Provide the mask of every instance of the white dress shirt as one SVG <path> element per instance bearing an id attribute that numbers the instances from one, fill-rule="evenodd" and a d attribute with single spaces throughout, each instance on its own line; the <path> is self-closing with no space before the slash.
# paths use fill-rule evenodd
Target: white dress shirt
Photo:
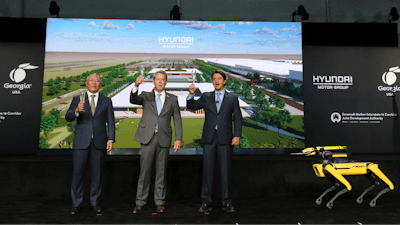
<path id="1" fill-rule="evenodd" d="M 97 106 L 99 96 L 99 92 L 97 91 L 96 93 L 92 93 L 89 91 L 87 91 L 88 98 L 89 102 L 89 105 L 91 105 L 92 97 L 91 95 L 95 95 L 94 98 L 94 102 L 96 108 Z M 76 117 L 80 116 L 79 115 L 79 111 L 77 112 L 75 112 Z M 114 142 L 113 140 L 109 140 L 109 141 Z M 92 137 L 93 139 L 93 134 Z"/>
<path id="2" fill-rule="evenodd" d="M 96 108 L 97 106 L 99 96 L 99 92 L 97 91 L 96 93 L 92 93 L 89 91 L 87 91 L 87 93 L 89 101 L 89 105 L 91 105 L 92 98 L 91 95 L 95 95 L 94 98 L 94 102 Z M 80 116 L 79 115 L 79 111 L 77 112 L 75 112 L 76 117 Z"/>
<path id="3" fill-rule="evenodd" d="M 89 101 L 89 105 L 91 105 L 92 97 L 91 95 L 95 95 L 94 98 L 94 102 L 96 108 L 97 106 L 99 96 L 99 92 L 97 91 L 96 93 L 92 93 L 89 91 L 87 91 L 87 93 Z"/>
<path id="4" fill-rule="evenodd" d="M 157 102 L 158 93 L 159 94 L 161 94 L 160 98 L 161 102 L 161 106 L 163 107 L 165 101 L 166 95 L 166 93 L 164 89 L 161 93 L 159 93 L 154 89 L 155 98 L 155 102 Z M 138 90 L 138 88 L 133 85 L 132 92 L 132 93 L 136 93 Z"/>
<path id="5" fill-rule="evenodd" d="M 225 94 L 225 87 L 223 90 L 219 92 L 215 90 L 214 89 L 215 95 L 215 100 L 217 100 L 217 93 L 221 93 L 220 97 L 221 103 L 221 105 Z M 192 100 L 190 99 L 194 98 L 194 95 L 190 95 L 190 92 L 188 96 L 187 95 L 187 100 Z"/>

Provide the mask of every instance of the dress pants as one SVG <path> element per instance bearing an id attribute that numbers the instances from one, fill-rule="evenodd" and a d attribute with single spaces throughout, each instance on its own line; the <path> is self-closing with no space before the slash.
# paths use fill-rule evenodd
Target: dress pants
<path id="1" fill-rule="evenodd" d="M 214 133 L 211 143 L 203 144 L 203 172 L 202 195 L 202 203 L 209 205 L 212 203 L 212 187 L 214 171 L 215 161 L 217 157 L 220 165 L 221 174 L 222 190 L 222 205 L 231 204 L 230 191 L 229 193 L 230 185 L 231 160 L 233 153 L 233 148 L 231 144 L 225 145 L 221 145 L 218 140 L 217 132 Z"/>
<path id="2" fill-rule="evenodd" d="M 106 156 L 106 149 L 99 149 L 95 148 L 94 143 L 92 139 L 88 149 L 73 149 L 73 172 L 72 179 L 71 192 L 73 207 L 79 207 L 83 201 L 84 187 L 84 181 L 86 168 L 88 160 L 90 162 L 91 174 L 90 203 L 91 206 L 98 206 L 100 201 L 100 196 L 102 191 L 104 168 Z"/>
<path id="3" fill-rule="evenodd" d="M 155 175 L 154 196 L 154 200 L 156 205 L 164 205 L 165 201 L 166 191 L 166 185 L 167 165 L 169 153 L 169 147 L 165 148 L 161 147 L 156 134 L 154 134 L 152 138 L 148 144 L 142 144 L 141 147 L 140 168 L 140 172 L 137 189 L 136 201 L 136 205 L 140 205 L 143 206 L 147 204 L 147 199 L 149 194 L 150 184 L 151 175 L 154 162 L 155 162 Z"/>

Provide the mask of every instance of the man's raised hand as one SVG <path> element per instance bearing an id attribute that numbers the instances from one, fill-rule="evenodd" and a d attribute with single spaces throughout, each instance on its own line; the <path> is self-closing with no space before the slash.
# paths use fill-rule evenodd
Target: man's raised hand
<path id="1" fill-rule="evenodd" d="M 77 107 L 75 111 L 78 113 L 80 111 L 84 110 L 84 106 L 85 102 L 83 101 L 84 102 L 80 102 Z"/>
<path id="2" fill-rule="evenodd" d="M 135 83 L 135 87 L 137 87 L 142 83 L 144 82 L 144 76 L 140 76 L 136 79 Z"/>
<path id="3" fill-rule="evenodd" d="M 194 95 L 196 88 L 194 84 L 192 83 L 189 87 L 189 89 L 190 95 Z"/>

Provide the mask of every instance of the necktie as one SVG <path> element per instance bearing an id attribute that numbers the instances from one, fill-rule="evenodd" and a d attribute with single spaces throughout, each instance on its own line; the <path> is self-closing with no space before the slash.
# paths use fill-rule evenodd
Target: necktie
<path id="1" fill-rule="evenodd" d="M 161 94 L 157 94 L 157 111 L 159 116 L 161 112 L 161 97 L 160 99 Z"/>
<path id="2" fill-rule="evenodd" d="M 217 98 L 216 102 L 217 112 L 219 112 L 220 111 L 221 101 L 220 97 L 221 93 L 217 93 Z"/>
<path id="3" fill-rule="evenodd" d="M 94 116 L 95 110 L 95 100 L 94 99 L 95 95 L 91 95 L 91 101 L 90 105 L 92 113 L 93 117 Z"/>
<path id="4" fill-rule="evenodd" d="M 160 98 L 161 94 L 156 95 L 158 96 L 157 99 L 156 103 L 158 115 L 160 115 L 160 113 L 162 109 L 161 100 Z M 156 126 L 156 130 L 158 130 L 158 123 Z"/>
<path id="5" fill-rule="evenodd" d="M 219 114 L 221 104 L 220 95 L 222 93 L 217 92 L 217 96 L 216 103 L 217 111 Z M 216 125 L 215 129 L 218 130 L 218 125 Z"/>

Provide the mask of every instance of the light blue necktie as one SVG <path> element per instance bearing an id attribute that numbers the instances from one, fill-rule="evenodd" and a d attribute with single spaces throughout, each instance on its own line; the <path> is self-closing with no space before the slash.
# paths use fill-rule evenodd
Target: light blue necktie
<path id="1" fill-rule="evenodd" d="M 216 102 L 217 112 L 221 111 L 220 110 L 221 105 L 221 101 L 220 97 L 221 93 L 217 93 L 217 101 Z"/>
<path id="2" fill-rule="evenodd" d="M 156 103 L 158 115 L 160 115 L 162 109 L 162 105 L 161 100 L 160 98 L 161 94 L 158 94 L 157 100 Z M 156 126 L 156 130 L 158 131 L 158 123 Z"/>
<path id="3" fill-rule="evenodd" d="M 162 107 L 161 99 L 160 98 L 161 94 L 158 94 L 157 101 L 156 103 L 157 105 L 158 116 L 160 114 Z"/>
<path id="4" fill-rule="evenodd" d="M 222 93 L 217 92 L 217 96 L 216 103 L 217 111 L 219 114 L 221 104 L 220 95 Z M 218 130 L 218 125 L 216 125 L 215 129 Z"/>

